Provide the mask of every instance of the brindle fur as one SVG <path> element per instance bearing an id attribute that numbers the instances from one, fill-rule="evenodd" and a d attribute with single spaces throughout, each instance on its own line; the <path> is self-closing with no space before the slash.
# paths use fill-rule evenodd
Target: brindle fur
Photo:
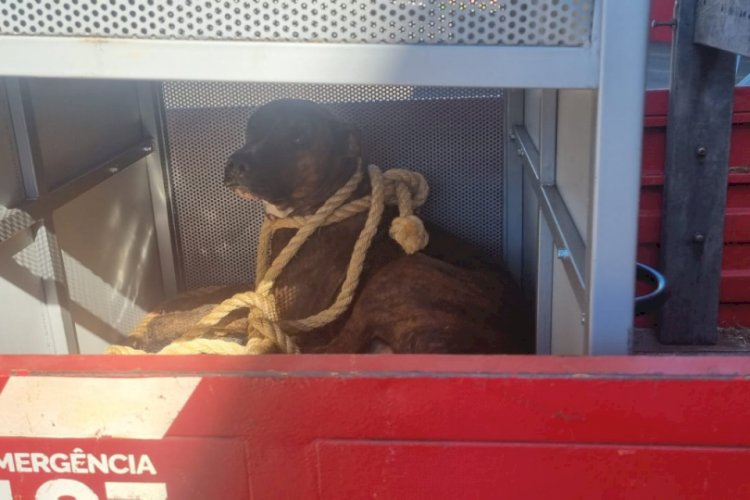
<path id="1" fill-rule="evenodd" d="M 388 227 L 395 214 L 394 209 L 387 209 L 368 255 L 357 293 L 349 310 L 333 323 L 317 330 L 298 334 L 295 339 L 303 352 L 342 353 L 388 352 L 403 353 L 519 353 L 533 351 L 533 330 L 530 309 L 517 285 L 506 270 L 480 254 L 469 244 L 429 224 L 430 242 L 425 251 L 407 256 L 388 235 Z M 242 193 L 250 193 L 296 215 L 309 215 L 350 178 L 362 155 L 358 134 L 351 126 L 338 120 L 322 106 L 307 101 L 281 100 L 260 107 L 249 119 L 245 145 L 232 156 L 225 171 L 225 184 Z M 321 228 L 307 241 L 278 278 L 275 289 L 281 315 L 285 319 L 303 318 L 323 310 L 333 302 L 342 283 L 354 243 L 365 221 L 366 212 L 339 223 Z M 150 350 L 175 338 L 210 308 L 207 302 L 216 303 L 236 290 L 227 288 L 213 294 L 211 301 L 181 305 L 182 310 L 157 318 L 140 346 Z M 227 337 L 238 341 L 242 339 L 246 321 L 237 315 L 213 329 L 192 329 L 187 336 Z M 278 254 L 294 234 L 294 230 L 284 229 L 275 232 L 272 243 L 272 258 Z M 368 193 L 369 182 L 364 180 L 355 196 Z"/>

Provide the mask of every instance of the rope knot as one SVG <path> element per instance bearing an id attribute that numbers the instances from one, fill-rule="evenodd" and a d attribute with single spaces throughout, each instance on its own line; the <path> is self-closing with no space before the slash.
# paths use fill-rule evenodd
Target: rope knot
<path id="1" fill-rule="evenodd" d="M 423 176 L 418 173 L 400 169 L 387 170 L 383 175 L 388 183 L 388 191 L 385 202 L 391 204 L 395 201 L 399 210 L 399 215 L 390 223 L 389 236 L 396 241 L 407 254 L 411 255 L 425 248 L 429 240 L 429 236 L 422 221 L 414 213 L 414 209 L 422 205 L 425 201 L 429 191 L 427 183 Z"/>
<path id="2" fill-rule="evenodd" d="M 394 218 L 390 226 L 389 235 L 401 246 L 405 253 L 410 255 L 420 251 L 426 247 L 429 240 L 429 236 L 421 219 L 414 215 L 407 215 Z"/>

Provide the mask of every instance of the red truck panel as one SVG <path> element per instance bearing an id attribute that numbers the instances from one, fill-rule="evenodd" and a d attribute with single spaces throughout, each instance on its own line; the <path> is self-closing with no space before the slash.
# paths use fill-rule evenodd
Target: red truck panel
<path id="1" fill-rule="evenodd" d="M 750 326 L 750 88 L 737 88 L 735 95 L 730 157 L 730 170 L 724 235 L 725 241 L 720 293 L 721 304 L 719 315 L 720 326 Z M 639 226 L 639 246 L 638 257 L 640 261 L 658 267 L 662 193 L 665 150 L 668 91 L 658 90 L 647 93 L 642 166 L 642 184 Z M 653 318 L 639 319 L 640 326 L 653 325 Z"/>
<path id="2" fill-rule="evenodd" d="M 750 494 L 750 433 L 746 432 L 750 411 L 750 358 L 710 357 L 378 356 L 268 356 L 231 357 L 209 356 L 55 356 L 0 357 L 0 498 L 45 498 L 323 498 L 328 499 L 385 498 L 634 498 L 682 499 L 747 498 Z M 130 411 L 115 411 L 102 400 L 128 400 Z M 59 391 L 65 385 L 79 389 Z"/>

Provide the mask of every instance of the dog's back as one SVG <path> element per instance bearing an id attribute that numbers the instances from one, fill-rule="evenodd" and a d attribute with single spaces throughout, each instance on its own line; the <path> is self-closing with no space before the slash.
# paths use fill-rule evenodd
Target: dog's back
<path id="1" fill-rule="evenodd" d="M 505 353 L 530 352 L 532 338 L 529 309 L 515 283 L 503 268 L 478 255 L 471 246 L 443 231 L 431 227 L 435 236 L 422 254 L 406 255 L 388 235 L 387 229 L 393 214 L 388 211 L 369 251 L 358 291 L 348 312 L 333 323 L 317 330 L 298 334 L 296 338 L 304 352 L 356 353 L 373 352 L 418 353 Z M 354 243 L 364 223 L 364 214 L 320 229 L 303 247 L 277 280 L 276 295 L 282 317 L 289 319 L 306 317 L 326 308 L 334 301 L 344 277 Z M 282 230 L 274 237 L 273 256 L 281 251 L 293 234 L 293 230 Z"/>

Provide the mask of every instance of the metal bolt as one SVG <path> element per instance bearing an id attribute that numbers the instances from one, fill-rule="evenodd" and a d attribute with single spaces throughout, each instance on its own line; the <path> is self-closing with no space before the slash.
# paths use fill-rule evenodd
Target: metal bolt
<path id="1" fill-rule="evenodd" d="M 581 324 L 586 324 L 587 319 L 586 314 L 587 313 L 581 313 L 581 317 L 580 320 Z"/>
<path id="2" fill-rule="evenodd" d="M 517 138 L 515 133 L 513 132 L 511 132 L 509 136 L 511 141 L 513 141 L 515 142 Z"/>
<path id="3" fill-rule="evenodd" d="M 693 242 L 700 244 L 704 243 L 705 239 L 705 237 L 704 235 L 700 233 L 696 233 L 693 237 Z"/>
<path id="4" fill-rule="evenodd" d="M 517 149 L 517 153 L 519 156 L 520 157 L 524 158 L 524 152 L 521 148 Z"/>
<path id="5" fill-rule="evenodd" d="M 562 260 L 569 259 L 571 256 L 569 249 L 563 248 L 557 250 L 557 258 Z"/>
<path id="6" fill-rule="evenodd" d="M 702 158 L 706 156 L 707 154 L 707 150 L 705 147 L 701 146 L 697 147 L 695 152 L 697 156 Z"/>

